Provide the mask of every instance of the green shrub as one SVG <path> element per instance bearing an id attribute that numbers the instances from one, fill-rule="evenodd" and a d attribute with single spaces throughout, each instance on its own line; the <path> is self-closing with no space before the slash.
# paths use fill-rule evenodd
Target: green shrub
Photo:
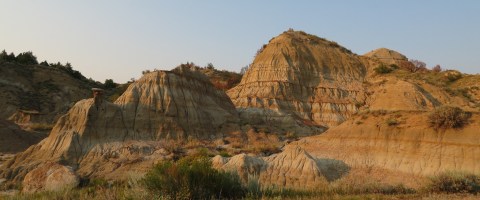
<path id="1" fill-rule="evenodd" d="M 383 64 L 380 64 L 378 67 L 374 68 L 374 71 L 378 74 L 384 74 L 389 73 L 393 71 L 393 68 L 390 67 Z"/>
<path id="2" fill-rule="evenodd" d="M 396 119 L 390 118 L 391 119 L 387 119 L 386 124 L 389 126 L 394 126 L 399 124 L 399 123 Z"/>
<path id="3" fill-rule="evenodd" d="M 221 172 L 212 168 L 210 160 L 206 157 L 187 157 L 175 162 L 166 161 L 155 166 L 151 171 L 147 173 L 145 177 L 142 181 L 149 191 L 161 198 L 172 199 L 208 199 L 212 198 L 217 199 L 226 199 L 240 198 L 245 195 L 245 190 L 241 183 L 238 175 L 226 172 Z"/>
<path id="4" fill-rule="evenodd" d="M 430 177 L 430 183 L 428 186 L 428 190 L 432 192 L 458 193 L 472 193 L 476 194 L 480 192 L 480 177 L 473 174 L 466 173 L 462 172 L 444 172 L 436 176 Z"/>
<path id="5" fill-rule="evenodd" d="M 471 117 L 471 113 L 463 111 L 463 110 L 457 107 L 446 106 L 442 106 L 434 110 L 429 116 L 429 120 L 430 126 L 436 129 L 440 129 L 441 128 L 445 129 L 452 128 L 460 128 L 467 124 L 470 117 Z"/>
<path id="6" fill-rule="evenodd" d="M 448 71 L 445 75 L 446 79 L 450 82 L 453 82 L 463 77 L 461 73 L 457 71 L 455 71 L 451 70 L 453 71 Z"/>
<path id="7" fill-rule="evenodd" d="M 232 157 L 232 155 L 230 155 L 228 151 L 222 150 L 221 150 L 218 155 L 222 156 L 223 157 Z"/>

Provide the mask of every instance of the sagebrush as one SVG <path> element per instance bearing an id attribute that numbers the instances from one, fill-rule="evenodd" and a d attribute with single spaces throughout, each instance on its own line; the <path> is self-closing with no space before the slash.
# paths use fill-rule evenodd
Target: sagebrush
<path id="1" fill-rule="evenodd" d="M 437 129 L 460 128 L 467 124 L 468 124 L 469 118 L 471 117 L 471 113 L 463 111 L 463 110 L 457 107 L 446 106 L 442 106 L 434 110 L 429 116 L 429 122 L 432 127 L 436 129 Z"/>

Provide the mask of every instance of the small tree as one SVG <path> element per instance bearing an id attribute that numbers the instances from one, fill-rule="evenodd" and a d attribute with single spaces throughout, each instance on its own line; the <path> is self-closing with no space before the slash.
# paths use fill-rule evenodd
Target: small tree
<path id="1" fill-rule="evenodd" d="M 116 83 L 111 79 L 106 79 L 104 83 L 104 87 L 107 89 L 116 88 L 118 84 Z"/>
<path id="2" fill-rule="evenodd" d="M 41 61 L 40 65 L 44 66 L 48 66 L 46 67 L 50 66 L 46 60 L 42 62 Z"/>
<path id="3" fill-rule="evenodd" d="M 4 49 L 0 54 L 0 63 L 3 62 L 5 62 L 8 55 Z"/>
<path id="4" fill-rule="evenodd" d="M 426 63 L 422 61 L 413 59 L 410 59 L 412 60 L 408 60 L 413 64 L 411 65 L 409 65 L 408 70 L 412 71 L 410 72 L 415 72 L 423 70 L 424 70 L 428 69 L 426 67 Z"/>
<path id="5" fill-rule="evenodd" d="M 34 65 L 38 64 L 37 58 L 33 54 L 31 51 L 27 51 L 29 52 L 20 53 L 20 54 L 16 56 L 16 62 L 20 63 L 21 64 L 30 65 Z"/>
<path id="6" fill-rule="evenodd" d="M 212 63 L 208 63 L 206 67 L 206 68 L 211 70 L 215 69 L 213 64 Z"/>
<path id="7" fill-rule="evenodd" d="M 433 72 L 437 72 L 437 73 L 442 71 L 442 70 L 441 66 L 437 64 L 438 65 L 435 65 L 432 69 Z"/>
<path id="8" fill-rule="evenodd" d="M 0 62 L 15 62 L 16 60 L 16 58 L 14 54 L 13 53 L 7 54 L 7 53 L 4 49 L 0 54 Z"/>

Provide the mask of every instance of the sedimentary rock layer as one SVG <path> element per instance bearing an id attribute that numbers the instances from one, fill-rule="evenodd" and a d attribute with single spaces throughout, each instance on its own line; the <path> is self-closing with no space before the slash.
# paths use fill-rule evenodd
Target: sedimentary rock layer
<path id="1" fill-rule="evenodd" d="M 365 67 L 357 56 L 335 43 L 302 32 L 288 31 L 274 38 L 260 50 L 252 64 L 243 77 L 239 85 L 231 89 L 227 93 L 237 108 L 259 108 L 273 110 L 281 113 L 293 115 L 301 119 L 311 121 L 315 124 L 327 126 L 336 125 L 344 121 L 352 112 L 356 111 L 355 104 L 364 100 L 364 93 L 362 85 L 366 71 Z"/>

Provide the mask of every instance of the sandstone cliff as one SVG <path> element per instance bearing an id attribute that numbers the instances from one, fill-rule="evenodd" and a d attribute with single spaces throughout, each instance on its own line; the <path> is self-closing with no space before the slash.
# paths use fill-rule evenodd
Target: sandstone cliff
<path id="1" fill-rule="evenodd" d="M 277 118 L 288 116 L 313 124 L 325 126 L 337 125 L 346 119 L 357 110 L 355 103 L 364 101 L 365 96 L 362 84 L 367 70 L 358 57 L 336 43 L 297 31 L 288 31 L 270 40 L 269 44 L 263 47 L 255 58 L 252 64 L 243 77 L 239 85 L 227 91 L 235 106 L 243 112 L 254 112 L 258 109 L 272 111 L 278 114 Z"/>

